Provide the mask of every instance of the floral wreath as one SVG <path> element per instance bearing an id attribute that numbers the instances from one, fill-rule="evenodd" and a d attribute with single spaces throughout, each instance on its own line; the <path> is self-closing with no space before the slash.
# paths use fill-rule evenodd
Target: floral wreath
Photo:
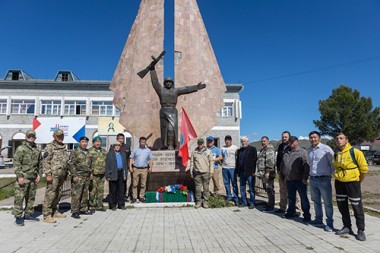
<path id="1" fill-rule="evenodd" d="M 188 187 L 181 184 L 174 184 L 176 185 L 171 185 L 163 186 L 159 188 L 158 188 L 157 192 L 161 193 L 166 192 L 175 194 L 176 190 L 179 190 L 181 194 L 186 195 L 188 195 Z"/>

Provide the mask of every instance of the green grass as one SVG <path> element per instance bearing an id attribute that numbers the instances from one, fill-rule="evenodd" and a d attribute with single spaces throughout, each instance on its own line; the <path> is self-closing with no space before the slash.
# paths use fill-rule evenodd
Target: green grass
<path id="1" fill-rule="evenodd" d="M 380 218 L 380 213 L 376 212 L 373 211 L 368 209 L 364 209 L 365 213 L 366 214 L 367 214 L 374 217 Z"/>
<path id="2" fill-rule="evenodd" d="M 10 197 L 14 196 L 15 186 L 15 178 L 4 178 L 0 179 L 0 200 L 6 199 Z M 37 186 L 37 188 L 41 188 L 46 186 L 46 179 L 44 178 L 42 178 Z"/>
<path id="3" fill-rule="evenodd" d="M 0 179 L 0 200 L 2 200 L 10 197 L 14 195 L 14 186 L 15 178 L 2 178 L 4 179 Z"/>
<path id="4" fill-rule="evenodd" d="M 368 209 L 364 207 L 364 211 L 366 215 L 374 216 L 375 217 L 380 218 L 380 213 L 378 212 L 373 211 Z M 333 202 L 334 206 L 337 206 L 337 203 L 335 199 L 333 199 Z M 364 204 L 366 204 L 364 200 L 363 203 Z"/>
<path id="5" fill-rule="evenodd" d="M 210 196 L 208 202 L 210 208 L 215 208 L 230 207 L 234 206 L 234 203 L 231 201 L 227 201 L 221 196 Z"/>

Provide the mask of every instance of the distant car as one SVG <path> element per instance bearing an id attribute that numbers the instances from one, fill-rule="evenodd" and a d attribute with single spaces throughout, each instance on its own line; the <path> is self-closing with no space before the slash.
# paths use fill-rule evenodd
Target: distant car
<path id="1" fill-rule="evenodd" d="M 370 165 L 370 166 L 374 164 L 373 158 L 374 160 L 374 154 L 378 151 L 373 151 L 373 150 L 371 151 L 363 151 L 364 155 L 368 165 Z"/>
<path id="2" fill-rule="evenodd" d="M 373 156 L 373 164 L 379 165 L 380 163 L 380 151 L 377 151 Z"/>

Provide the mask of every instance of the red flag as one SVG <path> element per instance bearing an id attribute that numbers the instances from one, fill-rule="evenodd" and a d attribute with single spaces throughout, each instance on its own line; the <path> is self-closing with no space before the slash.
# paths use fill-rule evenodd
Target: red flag
<path id="1" fill-rule="evenodd" d="M 189 158 L 189 154 L 188 143 L 193 139 L 197 137 L 197 135 L 183 107 L 182 108 L 182 118 L 181 129 L 180 146 L 178 155 L 183 158 L 182 159 L 182 163 L 186 168 Z"/>

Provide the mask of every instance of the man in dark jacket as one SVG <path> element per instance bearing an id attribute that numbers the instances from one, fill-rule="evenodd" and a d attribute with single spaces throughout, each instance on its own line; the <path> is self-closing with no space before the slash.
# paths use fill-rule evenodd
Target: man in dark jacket
<path id="1" fill-rule="evenodd" d="M 254 209 L 255 203 L 255 177 L 254 175 L 256 171 L 257 151 L 255 147 L 249 146 L 249 141 L 247 137 L 241 137 L 241 143 L 242 147 L 237 151 L 236 166 L 236 172 L 240 178 L 240 182 L 241 202 L 238 207 L 244 207 L 248 206 L 250 209 Z M 250 197 L 249 204 L 248 204 L 246 194 L 246 185 L 248 181 Z"/>
<path id="2" fill-rule="evenodd" d="M 280 145 L 278 146 L 276 163 L 277 171 L 278 175 L 279 173 L 279 187 L 280 199 L 279 206 L 280 208 L 275 212 L 278 213 L 285 213 L 287 206 L 287 192 L 286 183 L 285 179 L 280 176 L 280 170 L 283 157 L 286 152 L 290 152 L 290 148 L 288 144 L 288 142 L 290 135 L 291 135 L 289 131 L 284 131 L 281 136 L 282 141 Z"/>
<path id="3" fill-rule="evenodd" d="M 116 137 L 116 140 L 121 144 L 120 151 L 121 152 L 125 152 L 127 158 L 127 162 L 129 165 L 129 159 L 131 151 L 130 150 L 130 144 L 126 144 L 125 141 L 125 135 L 122 133 L 118 133 Z M 128 176 L 130 179 L 127 183 L 127 179 L 126 181 L 126 185 L 124 189 L 124 193 L 126 201 L 132 196 L 132 173 L 131 175 L 128 171 Z M 113 146 L 111 144 L 109 150 L 113 150 Z M 108 194 L 107 199 L 109 198 L 109 195 Z"/>
<path id="4" fill-rule="evenodd" d="M 125 152 L 120 152 L 121 145 L 118 141 L 113 144 L 113 150 L 108 151 L 106 158 L 106 180 L 109 181 L 109 208 L 115 211 L 117 205 L 119 209 L 125 210 L 125 202 L 124 195 L 125 181 L 127 178 L 127 171 L 128 165 L 126 156 Z"/>
<path id="5" fill-rule="evenodd" d="M 284 154 L 283 160 L 281 166 L 281 177 L 285 178 L 287 186 L 288 196 L 288 207 L 287 212 L 283 217 L 289 219 L 295 216 L 296 194 L 297 190 L 301 199 L 301 206 L 303 213 L 304 218 L 303 219 L 304 222 L 310 222 L 311 218 L 310 211 L 310 205 L 309 200 L 307 194 L 307 182 L 309 174 L 310 168 L 308 162 L 308 156 L 307 151 L 299 146 L 299 142 L 297 136 L 290 136 L 289 140 L 289 144 L 291 151 Z"/>

